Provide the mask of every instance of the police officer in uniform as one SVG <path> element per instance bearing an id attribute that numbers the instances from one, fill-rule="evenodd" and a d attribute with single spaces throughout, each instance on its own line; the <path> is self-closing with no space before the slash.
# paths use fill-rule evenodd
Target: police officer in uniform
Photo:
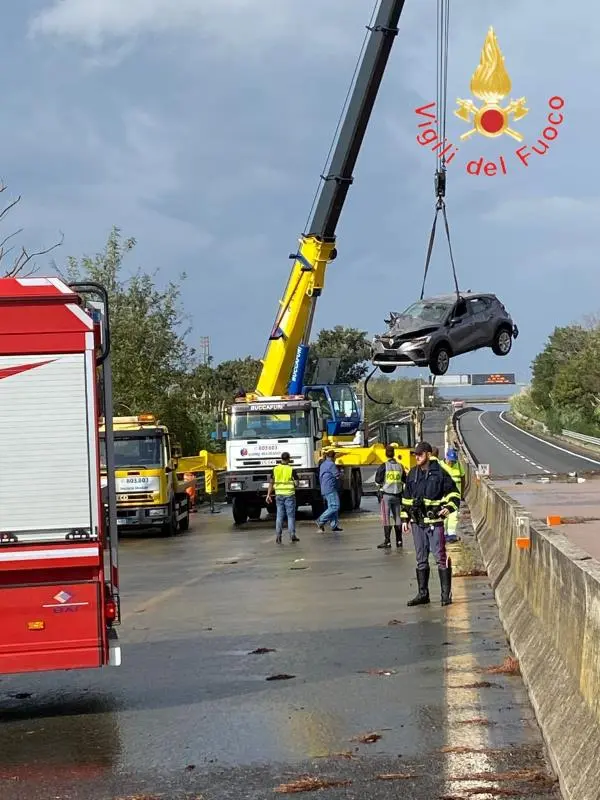
<path id="1" fill-rule="evenodd" d="M 445 606 L 451 604 L 451 565 L 448 560 L 446 549 L 444 521 L 447 516 L 458 508 L 460 497 L 453 480 L 436 459 L 431 459 L 432 447 L 428 442 L 422 441 L 415 448 L 416 466 L 412 468 L 407 476 L 402 497 L 402 505 L 410 519 L 416 555 L 417 567 L 418 595 L 408 602 L 409 606 L 428 604 L 430 600 L 428 585 L 430 575 L 429 556 L 432 551 L 437 563 L 441 588 L 441 604 Z M 408 523 L 404 523 L 405 533 L 410 529 Z"/>
<path id="2" fill-rule="evenodd" d="M 396 547 L 400 549 L 403 545 L 401 522 L 408 517 L 402 510 L 401 498 L 406 475 L 403 465 L 394 459 L 394 446 L 388 445 L 385 450 L 386 462 L 378 467 L 375 477 L 375 483 L 378 489 L 384 534 L 384 542 L 378 545 L 378 549 L 391 549 L 391 529 L 390 520 L 392 520 L 396 539 Z"/>

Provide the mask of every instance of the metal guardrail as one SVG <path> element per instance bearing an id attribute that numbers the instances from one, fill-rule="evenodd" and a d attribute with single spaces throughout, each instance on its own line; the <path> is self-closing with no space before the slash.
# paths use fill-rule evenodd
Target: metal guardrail
<path id="1" fill-rule="evenodd" d="M 594 445 L 600 447 L 600 438 L 586 435 L 582 434 L 572 431 L 566 430 L 562 430 L 561 435 L 568 438 L 585 443 Z"/>
<path id="2" fill-rule="evenodd" d="M 571 430 L 564 429 L 560 431 L 560 436 L 594 446 L 600 447 L 600 438 L 579 433 Z M 534 424 L 540 426 L 544 433 L 551 434 L 547 426 L 539 421 L 518 412 L 513 412 L 514 416 L 517 418 Z"/>

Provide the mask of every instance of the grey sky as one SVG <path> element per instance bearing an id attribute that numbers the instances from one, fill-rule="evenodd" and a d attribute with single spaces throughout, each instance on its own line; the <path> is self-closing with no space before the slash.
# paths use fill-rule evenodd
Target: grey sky
<path id="1" fill-rule="evenodd" d="M 11 4 L 3 19 L 4 124 L 0 130 L 4 180 L 24 198 L 10 225 L 24 226 L 27 244 L 50 244 L 62 229 L 66 243 L 56 258 L 99 251 L 112 224 L 139 240 L 130 268 L 159 269 L 159 281 L 186 270 L 185 306 L 193 318 L 194 336 L 209 335 L 215 359 L 261 354 L 289 271 L 288 253 L 294 250 L 306 218 L 374 0 L 62 0 L 32 0 Z M 522 334 L 508 359 L 495 358 L 489 351 L 456 359 L 451 371 L 516 371 L 522 375 L 554 326 L 596 311 L 600 277 L 596 262 L 600 201 L 594 181 L 596 132 L 600 108 L 591 91 L 600 58 L 595 35 L 600 23 L 600 5 L 580 0 L 579 11 L 555 0 L 452 0 L 448 135 L 454 143 L 467 128 L 452 113 L 456 97 L 470 97 L 469 86 L 489 24 L 494 26 L 513 82 L 512 97 L 526 96 L 530 114 L 514 126 L 533 144 L 545 126 L 548 97 L 565 97 L 565 121 L 548 154 L 520 167 L 513 153 L 519 145 L 507 137 L 490 141 L 477 136 L 464 143 L 449 170 L 448 205 L 461 288 L 497 292 L 517 320 Z M 426 243 L 433 216 L 433 156 L 416 143 L 416 106 L 435 100 L 435 0 L 407 0 L 398 35 L 339 228 L 339 258 L 330 268 L 314 328 L 351 325 L 376 333 L 389 309 L 402 309 L 419 294 Z M 505 156 L 509 174 L 492 178 L 467 176 L 464 165 L 470 158 Z M 450 265 L 440 239 L 431 274 L 431 291 L 451 289 Z"/>

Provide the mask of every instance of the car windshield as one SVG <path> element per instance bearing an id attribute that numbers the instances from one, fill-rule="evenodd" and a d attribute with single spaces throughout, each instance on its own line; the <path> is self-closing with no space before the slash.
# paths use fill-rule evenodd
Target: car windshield
<path id="1" fill-rule="evenodd" d="M 441 301 L 433 301 L 423 300 L 413 304 L 404 311 L 400 316 L 404 318 L 410 318 L 416 321 L 438 323 L 442 323 L 452 308 L 452 304 Z"/>
<path id="2" fill-rule="evenodd" d="M 115 469 L 134 468 L 157 469 L 163 467 L 162 448 L 162 436 L 129 436 L 119 433 L 114 433 Z M 100 451 L 101 469 L 106 470 L 106 450 L 104 436 L 100 441 Z"/>
<path id="3" fill-rule="evenodd" d="M 266 439 L 295 438 L 307 436 L 309 432 L 308 415 L 306 411 L 297 410 L 292 412 L 278 413 L 266 413 L 256 412 L 234 413 L 230 419 L 229 432 L 229 439 Z"/>

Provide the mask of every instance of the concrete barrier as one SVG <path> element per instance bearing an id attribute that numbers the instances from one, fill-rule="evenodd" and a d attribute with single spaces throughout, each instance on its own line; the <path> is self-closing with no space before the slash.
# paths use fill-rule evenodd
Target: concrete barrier
<path id="1" fill-rule="evenodd" d="M 477 476 L 475 465 L 460 435 L 455 420 L 470 409 L 462 409 L 454 415 L 448 434 L 459 441 L 466 474 L 466 499 L 499 608 L 502 621 L 516 656 L 564 796 L 570 800 L 600 800 L 600 564 L 569 542 L 563 534 L 556 532 L 541 522 L 530 521 L 530 549 L 517 549 L 517 517 L 531 515 L 488 478 Z"/>

